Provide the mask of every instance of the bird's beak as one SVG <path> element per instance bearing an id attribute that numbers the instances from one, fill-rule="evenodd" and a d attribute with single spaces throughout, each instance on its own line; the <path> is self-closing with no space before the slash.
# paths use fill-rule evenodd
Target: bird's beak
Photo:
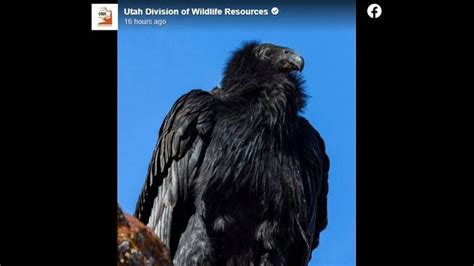
<path id="1" fill-rule="evenodd" d="M 284 52 L 283 60 L 285 61 L 285 66 L 283 67 L 293 71 L 302 71 L 304 67 L 304 60 L 302 56 L 295 51 L 289 49 L 285 49 Z"/>
<path id="2" fill-rule="evenodd" d="M 304 60 L 302 56 L 295 52 L 289 56 L 289 61 L 293 67 L 293 70 L 302 71 L 304 67 Z"/>

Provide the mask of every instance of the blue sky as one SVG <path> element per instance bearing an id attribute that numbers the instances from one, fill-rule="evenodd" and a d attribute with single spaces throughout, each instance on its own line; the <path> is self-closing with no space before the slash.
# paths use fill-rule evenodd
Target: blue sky
<path id="1" fill-rule="evenodd" d="M 303 114 L 321 134 L 325 140 L 331 162 L 329 200 L 329 227 L 322 233 L 320 246 L 314 253 L 310 265 L 355 265 L 355 10 L 346 10 L 343 15 L 334 10 L 334 14 L 325 13 L 317 19 L 290 16 L 258 18 L 259 24 L 245 23 L 245 18 L 234 18 L 236 23 L 219 23 L 218 17 L 191 23 L 176 17 L 168 18 L 167 26 L 132 26 L 121 23 L 119 27 L 118 50 L 119 91 L 118 100 L 118 201 L 126 212 L 132 213 L 145 178 L 147 168 L 163 119 L 177 98 L 193 88 L 208 90 L 219 84 L 224 64 L 230 55 L 243 41 L 257 40 L 289 47 L 299 52 L 305 59 L 305 68 L 303 72 L 306 82 L 306 89 L 311 98 Z M 285 14 L 285 7 L 279 10 Z"/>

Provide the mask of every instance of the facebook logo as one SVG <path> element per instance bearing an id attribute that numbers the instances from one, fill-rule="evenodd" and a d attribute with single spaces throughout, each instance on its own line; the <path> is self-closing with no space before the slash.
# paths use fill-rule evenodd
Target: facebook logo
<path id="1" fill-rule="evenodd" d="M 374 19 L 379 18 L 382 12 L 382 8 L 377 4 L 372 4 L 368 6 L 367 12 L 369 16 L 370 17 Z"/>

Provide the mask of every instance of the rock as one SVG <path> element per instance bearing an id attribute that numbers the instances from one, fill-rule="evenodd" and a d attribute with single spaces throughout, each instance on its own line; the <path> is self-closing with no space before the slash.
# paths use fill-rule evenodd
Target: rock
<path id="1" fill-rule="evenodd" d="M 117 239 L 118 257 L 118 266 L 132 265 L 137 266 L 172 265 L 170 253 L 168 249 L 161 241 L 152 230 L 139 221 L 138 219 L 122 212 L 120 206 L 117 207 L 117 221 L 118 235 Z"/>

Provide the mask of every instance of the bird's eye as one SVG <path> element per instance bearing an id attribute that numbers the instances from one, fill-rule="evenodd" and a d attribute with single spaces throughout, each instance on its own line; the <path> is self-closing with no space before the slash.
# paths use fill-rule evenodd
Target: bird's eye
<path id="1" fill-rule="evenodd" d="M 268 50 L 265 50 L 264 55 L 266 57 L 270 57 L 272 55 L 272 51 L 270 49 L 266 49 Z"/>

